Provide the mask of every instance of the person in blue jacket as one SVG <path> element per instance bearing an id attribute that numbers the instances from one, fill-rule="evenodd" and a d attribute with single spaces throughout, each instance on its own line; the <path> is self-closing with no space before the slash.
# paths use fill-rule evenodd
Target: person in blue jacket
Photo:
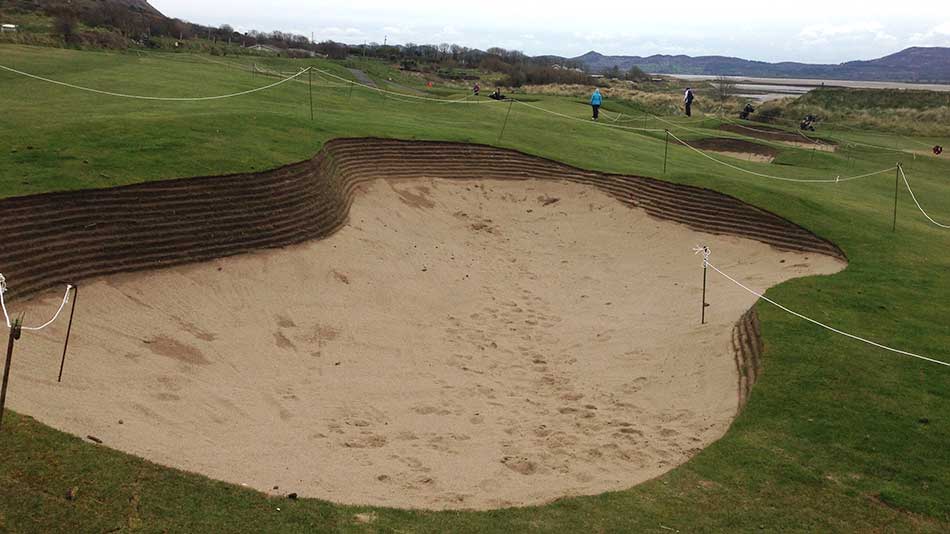
<path id="1" fill-rule="evenodd" d="M 602 103 L 602 96 L 598 89 L 595 89 L 592 95 L 590 102 L 592 109 L 593 113 L 592 120 L 598 120 L 599 116 L 599 109 Z"/>

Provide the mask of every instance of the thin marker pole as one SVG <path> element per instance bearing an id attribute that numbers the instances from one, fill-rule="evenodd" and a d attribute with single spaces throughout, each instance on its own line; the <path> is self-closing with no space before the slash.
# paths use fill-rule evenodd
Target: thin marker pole
<path id="1" fill-rule="evenodd" d="M 348 97 L 348 101 L 351 99 L 355 85 L 353 82 L 349 82 L 351 83 Z"/>
<path id="2" fill-rule="evenodd" d="M 10 328 L 10 332 L 4 370 L 2 381 L 2 385 L 0 385 L 0 429 L 2 429 L 2 422 L 5 406 L 5 402 L 15 341 L 20 338 L 22 317 L 15 320 L 13 326 Z"/>
<path id="3" fill-rule="evenodd" d="M 58 382 L 61 382 L 70 337 L 76 305 L 76 301 L 78 297 L 78 286 L 73 286 L 73 299 L 67 333 L 65 340 L 60 369 L 59 368 Z"/>
<path id="4" fill-rule="evenodd" d="M 314 120 L 313 103 L 312 80 L 312 69 L 308 69 L 309 92 L 310 110 L 311 120 Z"/>
<path id="5" fill-rule="evenodd" d="M 899 181 L 901 168 L 901 164 L 898 162 L 895 180 L 895 186 L 894 209 L 893 224 L 892 231 L 896 232 L 897 211 L 898 205 Z"/>
<path id="6" fill-rule="evenodd" d="M 505 130 L 514 100 L 515 99 L 511 98 L 509 103 L 509 107 L 501 130 L 498 138 L 498 142 L 500 143 Z"/>
<path id="7" fill-rule="evenodd" d="M 703 279 L 702 304 L 701 320 L 701 324 L 705 325 L 705 308 L 707 307 L 706 300 L 707 275 L 708 269 L 708 262 L 704 261 L 703 270 L 704 268 Z"/>
<path id="8" fill-rule="evenodd" d="M 665 147 L 664 160 L 663 173 L 666 174 L 667 170 L 667 161 L 668 155 L 669 139 L 670 133 L 668 129 L 665 130 L 666 136 L 666 142 Z"/>

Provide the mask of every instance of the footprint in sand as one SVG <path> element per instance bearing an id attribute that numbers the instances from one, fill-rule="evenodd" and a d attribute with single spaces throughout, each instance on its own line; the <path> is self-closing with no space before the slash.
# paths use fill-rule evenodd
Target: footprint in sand
<path id="1" fill-rule="evenodd" d="M 531 475 L 537 472 L 538 468 L 536 464 L 523 457 L 504 457 L 501 461 L 506 467 L 522 475 Z"/>

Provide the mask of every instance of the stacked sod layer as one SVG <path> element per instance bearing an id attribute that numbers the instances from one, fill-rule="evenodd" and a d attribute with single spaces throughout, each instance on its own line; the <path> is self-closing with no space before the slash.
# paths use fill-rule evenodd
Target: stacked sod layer
<path id="1" fill-rule="evenodd" d="M 675 221 L 705 232 L 743 236 L 786 250 L 820 253 L 844 259 L 844 255 L 835 245 L 780 217 L 714 191 L 646 178 L 587 171 L 514 151 L 480 145 L 374 139 L 339 139 L 328 142 L 313 159 L 265 172 L 161 181 L 109 189 L 44 194 L 0 200 L 0 213 L 7 222 L 6 234 L 13 237 L 0 252 L 0 269 L 10 282 L 9 298 L 23 298 L 56 285 L 121 272 L 143 270 L 201 261 L 272 247 L 278 247 L 327 236 L 345 223 L 355 188 L 362 182 L 385 178 L 504 179 L 566 180 L 598 187 L 628 205 L 641 208 L 657 218 Z M 745 338 L 756 338 L 735 343 L 739 362 L 759 362 L 755 329 L 744 328 Z M 746 380 L 746 396 L 754 376 L 743 372 L 744 365 L 740 363 L 740 380 Z"/>

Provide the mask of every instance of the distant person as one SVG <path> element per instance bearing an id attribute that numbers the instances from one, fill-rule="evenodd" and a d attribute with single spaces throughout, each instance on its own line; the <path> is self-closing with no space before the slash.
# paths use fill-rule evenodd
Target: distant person
<path id="1" fill-rule="evenodd" d="M 800 129 L 807 131 L 815 131 L 815 127 L 819 119 L 815 116 L 810 114 L 804 117 L 800 123 Z"/>
<path id="2" fill-rule="evenodd" d="M 602 103 L 603 98 L 601 94 L 596 87 L 591 97 L 590 104 L 592 108 L 592 120 L 599 120 L 599 110 Z"/>
<path id="3" fill-rule="evenodd" d="M 476 82 L 473 87 L 473 92 L 474 96 L 478 96 L 480 91 L 480 87 L 478 83 Z"/>
<path id="4" fill-rule="evenodd" d="M 740 113 L 739 117 L 743 120 L 748 120 L 751 114 L 755 112 L 755 108 L 753 107 L 751 103 L 747 103 L 743 109 Z"/>
<path id="5" fill-rule="evenodd" d="M 694 96 L 691 88 L 687 87 L 685 91 L 684 99 L 685 113 L 687 117 L 691 117 L 691 106 L 694 100 Z"/>

